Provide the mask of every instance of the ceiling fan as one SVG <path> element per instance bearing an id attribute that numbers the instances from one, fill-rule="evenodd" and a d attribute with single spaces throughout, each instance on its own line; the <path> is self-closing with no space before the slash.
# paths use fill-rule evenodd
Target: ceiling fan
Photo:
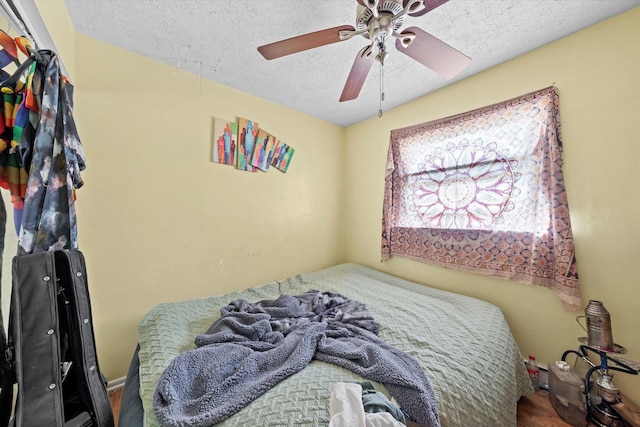
<path id="1" fill-rule="evenodd" d="M 394 37 L 396 49 L 444 77 L 448 79 L 452 78 L 470 64 L 471 59 L 439 39 L 417 27 L 408 27 L 400 32 L 406 16 L 419 17 L 447 2 L 449 0 L 356 0 L 359 5 L 357 11 L 356 26 L 345 25 L 309 33 L 258 47 L 259 51 L 265 59 L 269 60 L 330 44 L 351 39 L 359 34 L 371 42 L 358 52 L 349 74 L 340 98 L 340 102 L 356 99 L 375 60 L 379 61 L 381 68 L 388 55 L 386 42 Z"/>

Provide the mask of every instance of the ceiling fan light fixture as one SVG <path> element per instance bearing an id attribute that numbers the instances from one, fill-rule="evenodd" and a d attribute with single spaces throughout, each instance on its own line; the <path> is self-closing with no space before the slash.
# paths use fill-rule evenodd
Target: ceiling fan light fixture
<path id="1" fill-rule="evenodd" d="M 258 47 L 258 50 L 264 58 L 269 60 L 314 48 L 350 39 L 359 34 L 370 40 L 369 44 L 361 49 L 356 56 L 339 100 L 343 102 L 357 98 L 373 63 L 377 60 L 380 67 L 380 101 L 384 100 L 383 77 L 383 65 L 388 56 L 386 42 L 391 37 L 395 38 L 395 49 L 448 79 L 452 78 L 469 65 L 471 59 L 436 37 L 417 27 L 410 27 L 400 32 L 406 16 L 421 16 L 447 2 L 449 0 L 357 0 L 356 26 L 345 25 L 305 34 Z"/>
<path id="2" fill-rule="evenodd" d="M 397 30 L 403 25 L 406 15 L 403 11 L 402 1 L 386 0 L 378 3 L 378 8 L 371 8 L 359 6 L 356 21 L 356 31 L 362 30 L 363 37 L 374 40 L 376 32 L 374 29 L 385 29 L 390 33 Z M 421 2 L 423 0 L 412 0 Z"/>

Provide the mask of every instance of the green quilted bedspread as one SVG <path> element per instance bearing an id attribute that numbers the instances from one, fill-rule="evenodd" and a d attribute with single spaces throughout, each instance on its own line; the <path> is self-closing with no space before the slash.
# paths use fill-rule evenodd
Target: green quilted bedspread
<path id="1" fill-rule="evenodd" d="M 177 354 L 193 348 L 195 336 L 205 331 L 220 315 L 219 309 L 233 300 L 242 298 L 250 302 L 276 298 L 281 294 L 295 295 L 311 289 L 335 292 L 365 303 L 381 327 L 380 335 L 386 342 L 411 355 L 420 363 L 431 382 L 438 401 L 438 408 L 442 426 L 516 426 L 517 399 L 532 390 L 520 352 L 500 309 L 484 301 L 420 285 L 355 264 L 344 264 L 245 290 L 208 298 L 160 305 L 151 310 L 139 324 L 140 393 L 144 407 L 146 427 L 159 425 L 153 414 L 152 401 L 155 387 L 163 371 Z M 307 368 L 283 381 L 236 414 L 217 426 L 320 426 L 329 424 L 329 398 L 333 382 L 365 380 L 340 367 L 314 360 Z M 375 387 L 388 394 L 380 384 Z"/>

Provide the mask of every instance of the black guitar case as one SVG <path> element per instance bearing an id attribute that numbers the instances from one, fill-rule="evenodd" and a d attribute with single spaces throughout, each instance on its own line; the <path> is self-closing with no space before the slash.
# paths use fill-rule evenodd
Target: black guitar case
<path id="1" fill-rule="evenodd" d="M 13 259 L 13 283 L 9 329 L 9 354 L 13 348 L 12 360 L 17 384 L 17 396 L 12 424 L 16 427 L 77 427 L 81 426 L 112 427 L 114 422 L 106 387 L 98 365 L 95 344 L 85 262 L 82 253 L 76 250 L 56 250 L 18 256 Z"/>

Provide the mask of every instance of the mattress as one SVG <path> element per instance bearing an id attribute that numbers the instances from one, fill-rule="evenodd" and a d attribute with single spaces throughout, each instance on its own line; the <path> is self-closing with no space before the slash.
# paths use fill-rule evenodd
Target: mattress
<path id="1" fill-rule="evenodd" d="M 312 289 L 338 293 L 365 304 L 380 324 L 380 337 L 389 344 L 407 353 L 418 361 L 430 381 L 438 402 L 438 410 L 442 426 L 516 426 L 517 400 L 533 391 L 519 350 L 501 310 L 492 304 L 473 298 L 417 284 L 357 264 L 342 264 L 327 269 L 223 295 L 194 300 L 161 304 L 150 311 L 139 324 L 139 394 L 143 409 L 145 426 L 159 426 L 152 405 L 154 391 L 160 377 L 173 358 L 185 351 L 195 348 L 194 339 L 220 317 L 220 308 L 237 299 L 244 299 L 250 302 L 276 298 L 282 294 L 296 295 Z M 333 383 L 339 382 L 361 382 L 366 380 L 347 370 L 331 364 L 313 360 L 308 367 L 281 382 L 234 415 L 216 425 L 226 427 L 251 425 L 270 426 L 313 426 L 329 424 L 329 399 Z M 376 388 L 391 397 L 382 385 L 374 383 Z"/>

